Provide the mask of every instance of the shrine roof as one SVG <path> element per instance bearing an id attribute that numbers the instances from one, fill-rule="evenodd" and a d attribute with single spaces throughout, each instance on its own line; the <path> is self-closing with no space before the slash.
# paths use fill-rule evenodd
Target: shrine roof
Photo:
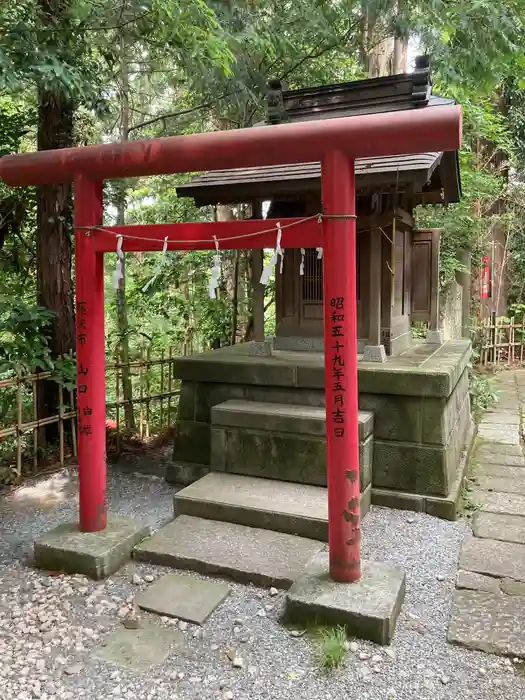
<path id="1" fill-rule="evenodd" d="M 426 59 L 420 58 L 416 60 L 416 70 L 411 73 L 290 91 L 281 81 L 270 81 L 268 88 L 266 122 L 256 125 L 270 127 L 275 124 L 416 109 L 446 109 L 455 104 L 454 100 L 431 95 L 430 71 Z M 320 163 L 310 163 L 211 171 L 196 176 L 189 183 L 177 187 L 178 196 L 192 197 L 198 206 L 221 203 L 235 203 L 260 198 L 269 199 L 282 196 L 293 196 L 320 191 Z M 381 189 L 413 192 L 415 203 L 422 201 L 454 202 L 459 200 L 461 192 L 457 152 L 430 153 L 358 159 L 356 163 L 356 188 L 358 193 L 366 194 Z"/>

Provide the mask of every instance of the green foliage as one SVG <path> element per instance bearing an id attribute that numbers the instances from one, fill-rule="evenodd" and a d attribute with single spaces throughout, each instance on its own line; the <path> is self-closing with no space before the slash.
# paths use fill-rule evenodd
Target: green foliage
<path id="1" fill-rule="evenodd" d="M 51 312 L 41 307 L 28 305 L 25 301 L 15 299 L 0 294 L 0 376 L 8 377 L 15 375 L 21 376 L 37 372 L 51 372 L 51 378 L 71 390 L 75 387 L 75 364 L 73 356 L 52 358 L 49 346 L 48 335 L 53 316 Z"/>
<path id="2" fill-rule="evenodd" d="M 52 366 L 47 336 L 53 315 L 48 311 L 40 307 L 29 307 L 25 302 L 3 296 L 0 300 L 0 317 L 2 330 L 0 336 L 0 373 L 29 373 L 35 370 L 48 371 Z"/>
<path id="3" fill-rule="evenodd" d="M 501 0 L 497 3 L 486 0 L 478 0 L 474 2 L 439 0 L 400 3 L 407 23 L 414 34 L 420 36 L 421 42 L 436 65 L 442 78 L 447 84 L 466 88 L 471 95 L 490 94 L 507 77 L 515 72 L 519 65 L 523 68 L 525 21 L 525 6 L 522 0 Z M 522 69 L 518 74 L 524 74 Z"/>
<path id="4" fill-rule="evenodd" d="M 221 29 L 212 10 L 204 0 L 188 0 L 182 3 L 174 3 L 169 0 L 125 0 L 116 8 L 114 3 L 107 0 L 69 0 L 44 10 L 46 3 L 32 0 L 20 0 L 15 3 L 3 3 L 0 7 L 0 88 L 13 92 L 30 84 L 51 92 L 59 91 L 75 102 L 88 104 L 95 109 L 105 109 L 106 96 L 104 89 L 118 63 L 120 39 L 125 35 L 127 43 L 133 44 L 147 60 L 168 59 L 185 66 L 202 67 L 211 64 L 227 72 L 233 59 L 224 41 Z"/>
<path id="5" fill-rule="evenodd" d="M 505 97 L 507 108 L 507 117 L 510 131 L 512 136 L 513 146 L 516 162 L 516 166 L 522 171 L 525 167 L 525 86 L 522 78 L 521 81 L 511 77 L 505 84 Z"/>
<path id="6" fill-rule="evenodd" d="M 523 316 L 523 304 L 525 300 L 525 187 L 521 184 L 508 186 L 507 211 L 505 217 L 507 224 L 508 232 L 506 258 L 507 297 L 513 315 Z"/>
<path id="7" fill-rule="evenodd" d="M 459 203 L 447 206 L 419 207 L 416 217 L 418 226 L 442 228 L 443 232 L 441 238 L 440 265 L 441 285 L 444 289 L 455 279 L 456 273 L 462 271 L 460 260 L 461 252 L 466 249 L 472 251 L 474 269 L 486 253 L 493 231 L 497 228 L 509 237 L 522 226 L 518 210 L 513 202 L 517 197 L 508 183 L 508 168 L 514 157 L 512 134 L 505 116 L 495 101 L 477 96 L 463 88 L 450 87 L 438 82 L 436 89 L 441 95 L 454 97 L 462 104 L 464 116 L 464 143 L 459 155 L 462 185 L 462 197 Z M 505 154 L 502 165 L 493 165 L 499 162 L 499 154 Z"/>
<path id="8" fill-rule="evenodd" d="M 469 388 L 473 410 L 476 415 L 485 410 L 498 401 L 498 393 L 494 386 L 494 378 L 488 376 L 471 370 L 470 373 L 470 384 Z"/>

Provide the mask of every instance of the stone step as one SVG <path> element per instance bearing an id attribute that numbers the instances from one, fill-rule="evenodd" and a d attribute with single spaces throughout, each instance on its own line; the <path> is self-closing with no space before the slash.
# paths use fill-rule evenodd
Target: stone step
<path id="1" fill-rule="evenodd" d="M 263 431 L 277 431 L 283 433 L 290 433 L 326 437 L 326 415 L 325 408 L 309 406 L 256 401 L 238 400 L 233 399 L 212 407 L 212 425 L 245 428 L 251 428 Z M 373 432 L 373 413 L 366 411 L 359 411 L 358 417 L 359 427 L 359 437 L 362 441 Z"/>
<path id="2" fill-rule="evenodd" d="M 248 476 L 216 472 L 212 472 L 177 493 L 174 498 L 175 517 L 185 515 L 234 523 L 246 526 L 296 535 L 326 542 L 328 538 L 327 488 Z M 369 508 L 371 486 L 361 495 L 361 513 L 363 518 Z"/>
<path id="3" fill-rule="evenodd" d="M 326 424 L 324 408 L 300 405 L 242 400 L 229 400 L 213 407 L 211 414 L 212 427 L 211 434 L 211 464 L 212 470 L 326 487 Z M 359 414 L 359 466 L 362 492 L 371 482 L 373 451 L 373 413 L 362 410 Z"/>
<path id="4" fill-rule="evenodd" d="M 251 583 L 262 586 L 273 586 L 287 589 L 303 572 L 310 559 L 322 549 L 323 545 L 318 541 L 282 533 L 185 515 L 180 515 L 134 549 L 134 559 L 157 565 L 190 570 L 204 574 L 227 576 L 242 583 Z"/>

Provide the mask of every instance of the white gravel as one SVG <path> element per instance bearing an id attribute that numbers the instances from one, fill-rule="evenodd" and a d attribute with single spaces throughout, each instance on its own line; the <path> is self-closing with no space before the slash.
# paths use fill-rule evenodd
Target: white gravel
<path id="1" fill-rule="evenodd" d="M 201 629 L 145 614 L 139 615 L 139 623 L 184 630 L 185 646 L 171 653 L 165 662 L 146 671 L 131 671 L 95 658 L 110 633 L 138 615 L 133 604 L 134 596 L 165 571 L 157 567 L 130 564 L 107 581 L 95 583 L 81 577 L 55 577 L 31 570 L 25 561 L 35 537 L 59 523 L 76 518 L 75 480 L 47 478 L 0 501 L 0 700 L 124 698 L 146 700 L 280 700 L 310 698 L 323 700 L 353 697 L 359 700 L 524 700 L 525 681 L 520 664 L 446 644 L 446 631 L 460 542 L 469 531 L 467 523 L 441 521 L 426 515 L 372 508 L 362 527 L 363 556 L 403 565 L 407 575 L 407 595 L 392 646 L 386 649 L 358 640 L 349 640 L 345 668 L 329 673 L 321 671 L 316 656 L 316 648 L 309 636 L 292 632 L 279 623 L 284 601 L 284 593 L 231 584 L 231 594 Z M 157 526 L 171 517 L 173 489 L 160 480 L 114 472 L 109 481 L 111 509 Z"/>

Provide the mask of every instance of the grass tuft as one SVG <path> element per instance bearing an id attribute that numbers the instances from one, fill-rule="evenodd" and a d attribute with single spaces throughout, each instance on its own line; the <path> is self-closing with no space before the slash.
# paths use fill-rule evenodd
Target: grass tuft
<path id="1" fill-rule="evenodd" d="M 323 628 L 318 630 L 319 649 L 318 653 L 319 657 L 319 662 L 323 669 L 328 671 L 342 666 L 346 656 L 347 638 L 346 629 L 342 626 Z"/>

